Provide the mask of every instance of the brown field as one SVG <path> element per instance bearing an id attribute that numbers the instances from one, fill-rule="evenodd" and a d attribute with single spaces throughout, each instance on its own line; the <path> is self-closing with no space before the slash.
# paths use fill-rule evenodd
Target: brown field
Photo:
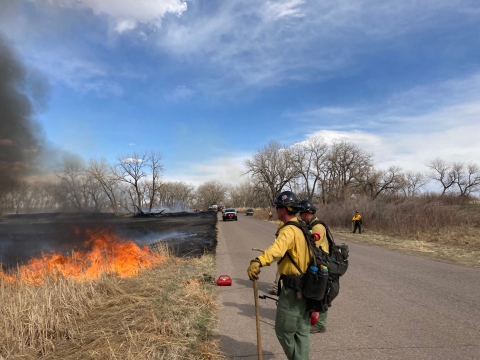
<path id="1" fill-rule="evenodd" d="M 39 216 L 35 219 L 5 218 L 0 225 L 0 232 L 4 238 L 4 254 L 11 260 L 14 255 L 22 259 L 24 265 L 17 268 L 7 267 L 0 278 L 0 359 L 223 359 L 217 344 L 213 339 L 212 332 L 216 324 L 216 307 L 214 286 L 215 261 L 212 253 L 216 242 L 216 213 L 200 213 L 157 218 L 119 219 L 65 215 Z M 112 226 L 118 234 L 129 234 L 138 242 L 160 238 L 166 242 L 150 243 L 143 248 L 149 255 L 144 254 L 134 275 L 120 276 L 113 271 L 92 279 L 71 277 L 77 272 L 64 272 L 66 262 L 78 263 L 78 247 L 86 232 L 77 230 L 91 227 Z M 26 277 L 25 267 L 31 266 L 27 256 L 42 248 L 34 239 L 45 241 L 44 247 L 53 250 L 55 244 L 68 254 L 62 257 L 58 252 L 54 263 L 46 262 L 44 267 L 33 271 L 35 283 L 31 282 L 32 277 Z M 31 249 L 11 251 L 12 238 L 19 248 L 23 239 Z M 146 257 L 157 260 L 153 268 L 146 267 Z M 67 247 L 76 245 L 76 252 L 67 253 Z M 173 242 L 173 247 L 166 248 L 167 242 Z M 77 231 L 69 232 L 73 223 Z M 171 235 L 180 234 L 181 241 L 176 238 Z"/>

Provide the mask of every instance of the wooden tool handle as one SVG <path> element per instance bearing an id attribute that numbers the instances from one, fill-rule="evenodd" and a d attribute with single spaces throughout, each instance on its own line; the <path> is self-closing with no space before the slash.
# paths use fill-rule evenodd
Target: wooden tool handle
<path id="1" fill-rule="evenodd" d="M 257 339 L 257 346 L 258 360 L 262 360 L 262 351 L 261 338 L 260 319 L 258 301 L 258 287 L 257 280 L 253 280 L 253 284 L 255 301 L 255 313 L 256 319 Z"/>

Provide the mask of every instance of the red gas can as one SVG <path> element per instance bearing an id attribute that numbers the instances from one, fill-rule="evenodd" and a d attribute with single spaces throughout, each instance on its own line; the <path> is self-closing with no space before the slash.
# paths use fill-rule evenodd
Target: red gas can
<path id="1" fill-rule="evenodd" d="M 220 286 L 230 286 L 232 285 L 232 281 L 230 277 L 227 275 L 221 275 L 217 280 L 217 285 Z"/>

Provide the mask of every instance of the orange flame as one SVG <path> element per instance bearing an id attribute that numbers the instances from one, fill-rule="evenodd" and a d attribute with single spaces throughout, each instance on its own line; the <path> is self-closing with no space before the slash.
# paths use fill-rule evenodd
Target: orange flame
<path id="1" fill-rule="evenodd" d="M 8 274 L 0 270 L 0 277 L 10 281 L 21 281 L 30 284 L 41 284 L 49 277 L 57 278 L 61 276 L 79 281 L 94 280 L 98 279 L 104 274 L 115 274 L 121 277 L 130 277 L 138 275 L 141 270 L 154 267 L 164 261 L 164 256 L 151 250 L 148 246 L 140 247 L 131 241 L 125 241 L 108 229 L 85 230 L 89 238 L 84 244 L 91 251 L 73 251 L 70 257 L 55 253 L 42 254 L 40 258 L 30 259 L 27 264 L 20 266 L 16 274 Z"/>

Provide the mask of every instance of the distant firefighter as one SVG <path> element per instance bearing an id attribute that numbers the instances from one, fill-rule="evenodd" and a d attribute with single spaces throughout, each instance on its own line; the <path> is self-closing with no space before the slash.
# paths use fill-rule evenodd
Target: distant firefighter
<path id="1" fill-rule="evenodd" d="M 359 234 L 361 234 L 362 217 L 358 211 L 356 211 L 355 214 L 352 219 L 352 223 L 354 224 L 354 228 L 352 232 L 352 233 L 356 233 L 357 227 L 359 231 Z"/>

